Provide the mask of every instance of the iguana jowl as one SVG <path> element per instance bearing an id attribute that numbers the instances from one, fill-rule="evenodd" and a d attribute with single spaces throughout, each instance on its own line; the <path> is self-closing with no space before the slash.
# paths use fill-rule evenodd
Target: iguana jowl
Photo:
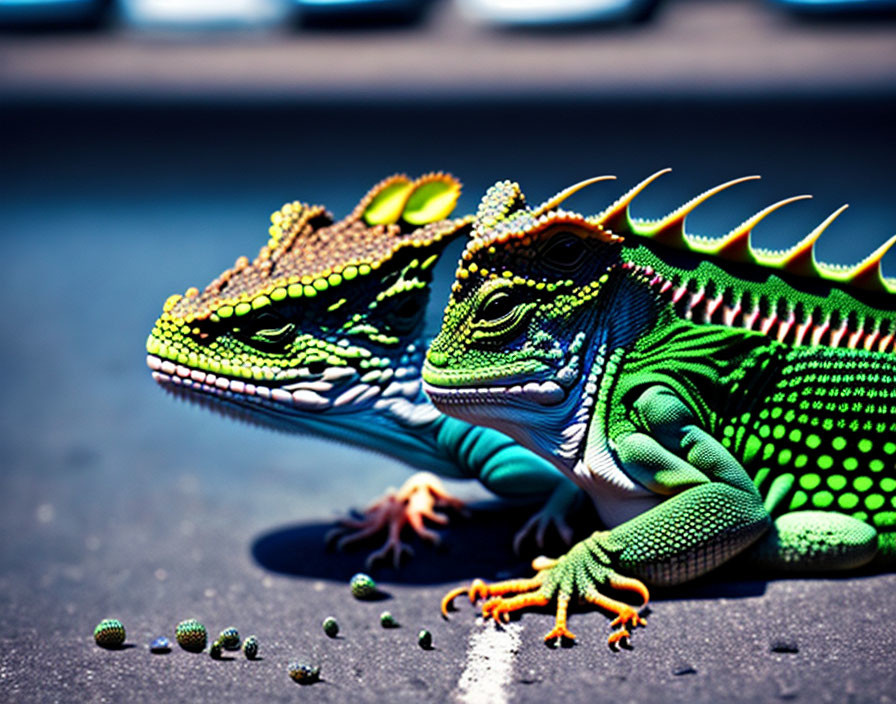
<path id="1" fill-rule="evenodd" d="M 755 251 L 748 240 L 755 223 L 788 200 L 765 209 L 722 238 L 713 241 L 684 234 L 684 220 L 693 207 L 743 178 L 708 191 L 657 222 L 634 221 L 628 203 L 661 172 L 647 179 L 599 214 L 588 218 L 559 208 L 565 198 L 597 178 L 569 188 L 537 208 L 528 206 L 516 183 L 500 182 L 487 191 L 475 219 L 473 237 L 464 251 L 439 335 L 432 343 L 423 372 L 426 391 L 440 410 L 457 418 L 499 429 L 551 461 L 590 495 L 609 530 L 597 532 L 557 560 L 536 559 L 534 578 L 456 589 L 443 600 L 443 612 L 460 593 L 485 600 L 482 613 L 497 620 L 520 608 L 557 602 L 556 625 L 546 638 L 573 637 L 565 625 L 569 601 L 577 595 L 616 614 L 611 644 L 628 637 L 630 628 L 645 622 L 634 608 L 599 591 L 603 585 L 636 591 L 647 604 L 647 583 L 663 585 L 687 582 L 745 551 L 768 567 L 807 571 L 849 569 L 876 559 L 885 567 L 896 564 L 896 280 L 882 278 L 879 262 L 896 237 L 853 268 L 817 264 L 812 244 L 842 209 L 792 249 L 782 252 Z"/>
<path id="2" fill-rule="evenodd" d="M 384 180 L 370 191 L 350 215 L 335 224 L 324 208 L 293 201 L 272 214 L 268 241 L 253 262 L 244 257 L 204 288 L 169 298 L 147 341 L 147 362 L 156 380 L 167 389 L 230 415 L 290 432 L 312 433 L 372 449 L 442 476 L 478 478 L 487 488 L 504 497 L 543 498 L 548 502 L 518 536 L 535 529 L 538 538 L 551 523 L 566 534 L 563 513 L 578 490 L 549 464 L 495 431 L 474 427 L 439 414 L 421 391 L 420 371 L 427 342 L 422 336 L 433 266 L 451 239 L 468 234 L 470 219 L 448 219 L 461 189 L 458 181 L 444 174 L 431 174 L 413 181 L 400 175 Z M 354 532 L 343 536 L 343 543 L 388 529 L 388 540 L 369 560 L 392 554 L 396 565 L 406 547 L 399 538 L 406 521 L 422 536 L 432 540 L 438 537 L 424 525 L 424 517 L 440 523 L 447 519 L 434 508 L 458 504 L 431 474 L 416 477 L 369 508 L 363 520 L 345 522 Z"/>

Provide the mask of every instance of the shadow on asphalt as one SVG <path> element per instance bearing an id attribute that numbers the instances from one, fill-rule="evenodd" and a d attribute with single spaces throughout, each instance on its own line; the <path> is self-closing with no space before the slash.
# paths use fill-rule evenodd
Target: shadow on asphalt
<path id="1" fill-rule="evenodd" d="M 379 561 L 371 571 L 365 567 L 366 556 L 381 546 L 386 537 L 381 534 L 376 539 L 357 543 L 342 550 L 327 546 L 326 534 L 335 527 L 334 523 L 305 523 L 278 528 L 257 538 L 251 548 L 253 558 L 263 568 L 279 574 L 344 582 L 358 571 L 368 571 L 382 582 L 411 585 L 435 585 L 461 582 L 478 577 L 489 580 L 529 576 L 531 560 L 540 553 L 556 557 L 567 550 L 556 535 L 549 535 L 544 549 L 538 550 L 531 539 L 523 545 L 523 555 L 517 555 L 511 550 L 514 534 L 532 514 L 533 508 L 497 502 L 485 502 L 472 505 L 469 517 L 453 514 L 449 525 L 440 530 L 441 544 L 433 545 L 404 533 L 415 553 L 411 558 L 405 556 L 398 570 L 389 562 Z M 766 591 L 767 579 L 757 579 L 736 562 L 698 580 L 673 588 L 651 589 L 651 600 L 742 598 L 761 595 Z M 581 507 L 573 520 L 576 541 L 586 537 L 593 528 L 595 515 L 590 507 Z"/>
<path id="2" fill-rule="evenodd" d="M 335 523 L 304 523 L 279 528 L 257 538 L 252 546 L 252 556 L 261 567 L 280 574 L 340 581 L 346 581 L 358 571 L 369 571 L 379 580 L 396 584 L 431 585 L 450 583 L 478 577 L 489 579 L 523 576 L 530 571 L 529 564 L 536 554 L 534 545 L 525 546 L 523 556 L 514 555 L 512 548 L 513 536 L 532 513 L 532 508 L 491 502 L 472 505 L 469 516 L 451 514 L 450 525 L 437 529 L 442 538 L 440 545 L 426 543 L 406 530 L 403 536 L 414 551 L 412 558 L 405 556 L 398 570 L 389 562 L 379 561 L 371 571 L 364 566 L 367 556 L 383 544 L 386 535 L 380 534 L 374 539 L 356 543 L 342 550 L 326 546 L 326 534 L 335 527 Z M 558 539 L 545 546 L 547 554 L 560 554 L 562 547 Z"/>

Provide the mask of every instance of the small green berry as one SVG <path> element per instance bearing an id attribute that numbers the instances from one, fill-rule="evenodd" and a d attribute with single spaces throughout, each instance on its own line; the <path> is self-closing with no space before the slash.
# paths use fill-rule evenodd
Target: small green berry
<path id="1" fill-rule="evenodd" d="M 205 648 L 207 641 L 207 631 L 203 624 L 195 619 L 187 619 L 179 623 L 176 628 L 176 639 L 178 643 L 182 648 L 191 652 L 201 652 Z"/>
<path id="2" fill-rule="evenodd" d="M 319 680 L 320 668 L 306 663 L 296 662 L 291 662 L 288 666 L 289 676 L 296 682 L 300 684 L 310 684 Z"/>
<path id="3" fill-rule="evenodd" d="M 326 635 L 331 638 L 335 638 L 338 634 L 339 630 L 339 625 L 335 618 L 331 617 L 327 617 L 322 624 L 323 630 Z"/>
<path id="4" fill-rule="evenodd" d="M 259 647 L 259 642 L 256 636 L 252 635 L 246 638 L 243 644 L 243 652 L 246 658 L 250 660 L 256 659 Z"/>
<path id="5" fill-rule="evenodd" d="M 428 650 L 432 648 L 432 635 L 427 629 L 422 629 L 418 634 L 418 643 L 422 649 Z"/>
<path id="6" fill-rule="evenodd" d="M 123 624 L 117 619 L 104 619 L 94 628 L 94 638 L 97 645 L 109 649 L 115 649 L 120 647 L 124 644 L 126 636 Z"/>
<path id="7" fill-rule="evenodd" d="M 380 616 L 380 623 L 383 628 L 395 628 L 399 625 L 392 614 L 388 611 L 383 611 Z"/>
<path id="8" fill-rule="evenodd" d="M 219 635 L 219 640 L 222 646 L 225 650 L 232 651 L 240 650 L 240 638 L 237 629 L 233 627 L 230 627 L 223 630 Z"/>
<path id="9" fill-rule="evenodd" d="M 369 575 L 362 573 L 357 573 L 351 578 L 350 585 L 352 595 L 358 599 L 369 599 L 377 593 L 377 586 L 375 582 Z"/>
<path id="10" fill-rule="evenodd" d="M 220 639 L 217 639 L 211 646 L 209 652 L 211 658 L 216 659 L 220 659 L 222 655 L 222 651 L 223 647 L 222 643 Z"/>

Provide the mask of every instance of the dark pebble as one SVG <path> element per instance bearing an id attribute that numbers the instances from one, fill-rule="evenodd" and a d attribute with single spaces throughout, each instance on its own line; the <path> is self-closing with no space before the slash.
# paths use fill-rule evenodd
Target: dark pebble
<path id="1" fill-rule="evenodd" d="M 673 675 L 677 676 L 690 675 L 697 674 L 697 670 L 692 666 L 688 664 L 679 664 L 678 666 L 674 667 L 672 671 Z"/>
<path id="2" fill-rule="evenodd" d="M 792 639 L 782 638 L 771 640 L 770 649 L 771 652 L 780 653 L 798 653 L 799 649 L 796 641 Z"/>

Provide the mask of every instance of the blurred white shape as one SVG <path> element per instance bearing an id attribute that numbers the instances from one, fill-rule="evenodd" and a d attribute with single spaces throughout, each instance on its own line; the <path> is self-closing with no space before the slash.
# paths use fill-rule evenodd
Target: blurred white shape
<path id="1" fill-rule="evenodd" d="M 637 17 L 656 4 L 656 0 L 457 0 L 461 11 L 471 19 L 492 23 L 513 25 L 570 24 L 581 22 L 612 21 Z"/>
<path id="2" fill-rule="evenodd" d="M 55 511 L 53 505 L 48 503 L 45 503 L 38 506 L 35 512 L 36 518 L 38 522 L 46 524 L 52 522 L 55 517 Z"/>
<path id="3" fill-rule="evenodd" d="M 247 27 L 266 26 L 283 22 L 289 15 L 289 3 L 285 0 L 120 0 L 120 6 L 124 19 L 135 26 L 154 26 L 199 28 L 232 27 Z"/>

